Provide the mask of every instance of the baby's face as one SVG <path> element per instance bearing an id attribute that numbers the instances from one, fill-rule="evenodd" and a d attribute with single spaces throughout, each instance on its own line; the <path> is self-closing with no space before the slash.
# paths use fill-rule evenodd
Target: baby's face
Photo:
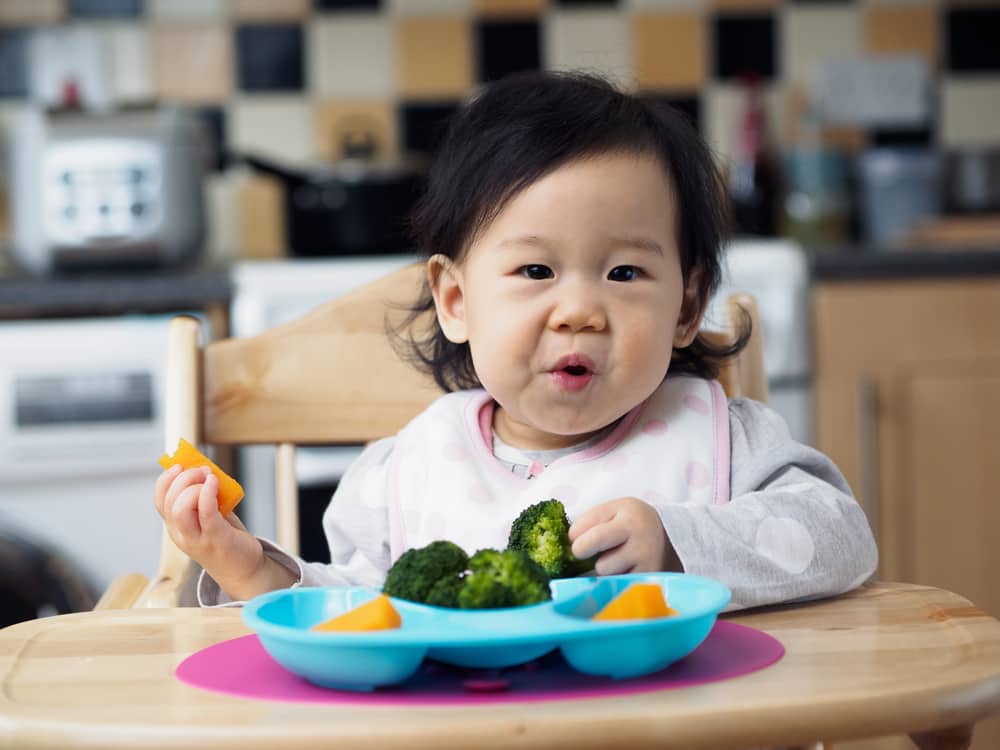
<path id="1" fill-rule="evenodd" d="M 693 338 L 698 322 L 693 279 L 686 293 L 676 240 L 676 203 L 672 184 L 658 162 L 648 157 L 618 154 L 572 162 L 543 177 L 514 198 L 476 240 L 463 260 L 438 276 L 434 285 L 439 319 L 447 336 L 454 341 L 468 340 L 475 368 L 484 387 L 499 403 L 493 426 L 503 440 L 519 447 L 544 449 L 571 445 L 614 421 L 648 397 L 658 387 L 667 370 L 673 345 L 685 346 Z"/>

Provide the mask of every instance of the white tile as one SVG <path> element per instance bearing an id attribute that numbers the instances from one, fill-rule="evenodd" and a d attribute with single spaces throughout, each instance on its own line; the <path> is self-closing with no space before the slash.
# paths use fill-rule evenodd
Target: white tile
<path id="1" fill-rule="evenodd" d="M 148 13 L 155 18 L 184 19 L 204 19 L 208 18 L 217 19 L 226 17 L 227 5 L 226 0 L 147 0 Z"/>
<path id="2" fill-rule="evenodd" d="M 472 0 L 389 0 L 389 8 L 391 12 L 402 15 L 433 15 L 438 14 L 463 15 L 472 12 Z"/>
<path id="3" fill-rule="evenodd" d="M 314 134 L 312 110 L 309 102 L 298 96 L 255 96 L 238 98 L 227 107 L 228 132 L 232 149 L 239 151 L 248 151 L 290 162 L 303 162 L 314 158 Z"/>
<path id="4" fill-rule="evenodd" d="M 604 75 L 622 85 L 632 87 L 634 83 L 631 61 L 627 16 L 615 11 L 598 11 L 560 10 L 547 15 L 544 22 L 545 68 L 557 70 L 583 70 Z"/>
<path id="5" fill-rule="evenodd" d="M 739 133 L 746 100 L 744 90 L 738 84 L 712 84 L 703 94 L 702 101 L 705 109 L 702 121 L 706 125 L 703 129 L 710 148 L 716 156 L 720 166 L 727 164 L 732 157 Z M 784 141 L 783 123 L 784 115 L 785 90 L 779 84 L 773 84 L 764 91 L 764 101 L 769 136 L 772 144 L 780 148 Z"/>
<path id="6" fill-rule="evenodd" d="M 206 176 L 204 187 L 207 215 L 207 232 L 205 248 L 205 255 L 211 263 L 224 263 L 238 259 L 240 247 L 240 224 L 239 197 L 245 176 L 235 171 L 224 173 L 213 173 Z"/>
<path id="7" fill-rule="evenodd" d="M 314 93 L 324 96 L 356 96 L 371 97 L 392 96 L 396 91 L 394 47 L 390 23 L 384 16 L 360 15 L 338 15 L 316 19 L 308 27 L 307 58 L 309 86 Z"/>
<path id="8" fill-rule="evenodd" d="M 111 82 L 112 98 L 118 102 L 148 101 L 155 98 L 155 86 L 152 72 L 151 43 L 148 27 L 138 24 L 108 24 L 103 29 L 104 42 L 110 51 Z"/>
<path id="9" fill-rule="evenodd" d="M 861 14 L 853 7 L 802 6 L 785 6 L 781 27 L 782 46 L 784 53 L 783 64 L 786 80 L 798 83 L 810 84 L 815 82 L 818 66 L 826 60 L 860 55 L 861 51 Z"/>
<path id="10" fill-rule="evenodd" d="M 941 118 L 941 139 L 944 146 L 995 145 L 1000 141 L 1000 76 L 973 77 L 944 79 L 941 86 L 940 114 Z"/>

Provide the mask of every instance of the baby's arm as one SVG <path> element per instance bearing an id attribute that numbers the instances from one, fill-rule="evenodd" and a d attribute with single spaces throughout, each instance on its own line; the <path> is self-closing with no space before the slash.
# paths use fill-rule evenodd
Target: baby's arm
<path id="1" fill-rule="evenodd" d="M 246 529 L 234 513 L 222 516 L 218 507 L 218 479 L 206 466 L 185 470 L 178 464 L 160 474 L 154 486 L 154 504 L 164 521 L 165 527 L 173 542 L 235 596 L 245 599 L 267 591 L 288 586 L 292 582 L 290 572 L 265 556 L 260 543 Z"/>
<path id="2" fill-rule="evenodd" d="M 283 587 L 345 585 L 362 585 L 380 587 L 390 563 L 388 514 L 386 501 L 389 466 L 395 439 L 388 438 L 369 444 L 346 472 L 324 514 L 323 525 L 330 551 L 331 564 L 308 562 L 265 539 L 254 539 L 267 565 L 278 570 L 278 575 L 287 577 Z M 206 570 L 198 584 L 198 601 L 203 606 L 240 604 L 245 598 Z"/>
<path id="3" fill-rule="evenodd" d="M 725 582 L 733 592 L 732 609 L 835 595 L 859 586 L 875 572 L 878 552 L 866 516 L 852 495 L 844 477 L 828 457 L 791 439 L 784 421 L 764 404 L 738 398 L 730 403 L 731 461 L 731 502 L 724 505 L 696 506 L 663 506 L 658 508 L 664 526 L 686 572 L 710 576 Z"/>

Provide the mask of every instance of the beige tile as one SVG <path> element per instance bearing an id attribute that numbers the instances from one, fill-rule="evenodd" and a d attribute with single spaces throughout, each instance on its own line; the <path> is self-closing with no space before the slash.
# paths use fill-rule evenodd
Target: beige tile
<path id="1" fill-rule="evenodd" d="M 225 100 L 233 89 L 233 46 L 228 28 L 220 25 L 166 24 L 153 27 L 153 51 L 155 87 L 159 96 L 166 100 L 190 103 L 215 103 Z"/>
<path id="2" fill-rule="evenodd" d="M 324 96 L 353 97 L 368 97 L 391 96 L 396 92 L 396 66 L 391 21 L 384 15 L 338 14 L 335 18 L 321 17 L 308 24 L 307 62 L 308 66 L 308 78 L 312 92 Z"/>
<path id="3" fill-rule="evenodd" d="M 249 151 L 289 163 L 309 161 L 316 158 L 313 111 L 310 102 L 300 96 L 288 95 L 242 97 L 230 103 L 227 109 L 227 126 L 229 141 L 233 149 Z"/>
<path id="4" fill-rule="evenodd" d="M 545 67 L 550 69 L 567 70 L 585 70 L 603 75 L 627 87 L 634 84 L 629 41 L 629 27 L 626 15 L 613 11 L 575 10 L 556 11 L 547 15 L 543 24 Z"/>
<path id="5" fill-rule="evenodd" d="M 18 26 L 55 23 L 62 21 L 67 16 L 66 0 L 0 0 L 0 26 Z"/>
<path id="6" fill-rule="evenodd" d="M 936 66 L 939 56 L 938 33 L 939 35 L 938 10 L 929 6 L 875 6 L 864 9 L 862 26 L 863 24 L 864 47 L 867 52 L 877 54 L 892 54 L 909 53 L 921 55 L 932 67 Z"/>
<path id="7" fill-rule="evenodd" d="M 194 19 L 198 20 L 211 19 L 221 19 L 225 17 L 227 9 L 225 0 L 146 0 L 147 13 L 154 18 L 173 19 Z"/>
<path id="8" fill-rule="evenodd" d="M 786 80 L 800 84 L 809 84 L 816 81 L 819 66 L 826 60 L 856 56 L 861 49 L 861 15 L 853 6 L 825 6 L 793 5 L 785 7 L 781 25 L 781 47 L 783 51 L 783 69 Z"/>
<path id="9" fill-rule="evenodd" d="M 109 53 L 111 76 L 110 82 L 112 97 L 116 102 L 140 102 L 153 100 L 156 95 L 153 74 L 149 26 L 135 23 L 112 23 L 101 25 L 102 42 Z"/>
<path id="10" fill-rule="evenodd" d="M 10 205 L 9 194 L 5 187 L 0 186 L 0 238 L 5 239 L 12 237 L 12 230 L 10 222 Z M 2 256 L 3 252 L 0 252 L 0 256 Z"/>
<path id="11" fill-rule="evenodd" d="M 466 15 L 472 10 L 473 0 L 388 0 L 389 12 L 400 15 Z"/>
<path id="12" fill-rule="evenodd" d="M 250 21 L 293 20 L 308 18 L 312 9 L 312 3 L 308 0 L 282 0 L 278 3 L 273 0 L 230 0 L 230 14 L 235 20 Z"/>
<path id="13" fill-rule="evenodd" d="M 398 20 L 396 27 L 397 41 L 397 77 L 400 93 L 410 99 L 463 96 L 473 83 L 473 53 L 470 23 L 467 19 L 436 17 L 412 17 Z"/>
<path id="14" fill-rule="evenodd" d="M 376 158 L 391 158 L 399 154 L 399 135 L 394 103 L 386 100 L 328 100 L 319 102 L 316 106 L 315 118 L 316 151 L 324 159 L 335 160 L 343 157 L 342 144 L 351 133 L 372 133 L 377 149 Z"/>
<path id="15" fill-rule="evenodd" d="M 549 4 L 548 0 L 475 0 L 474 9 L 479 16 L 499 16 L 536 15 L 545 10 Z"/>
<path id="16" fill-rule="evenodd" d="M 247 175 L 231 170 L 223 173 L 212 173 L 206 176 L 204 183 L 207 217 L 207 234 L 205 244 L 205 253 L 210 264 L 225 264 L 241 257 L 242 237 L 240 202 L 243 186 L 247 179 Z"/>
<path id="17" fill-rule="evenodd" d="M 277 179 L 264 176 L 247 177 L 239 193 L 239 246 L 236 254 L 245 259 L 265 259 L 286 257 L 288 253 L 285 231 L 284 201 L 284 188 Z"/>
<path id="18" fill-rule="evenodd" d="M 944 146 L 997 145 L 1000 141 L 1000 76 L 993 75 L 973 78 L 947 79 L 942 80 L 940 109 L 941 123 L 941 139 Z"/>
<path id="19" fill-rule="evenodd" d="M 706 81 L 708 65 L 708 21 L 702 13 L 640 13 L 633 16 L 631 21 L 635 79 L 641 90 L 662 90 L 699 89 Z"/>

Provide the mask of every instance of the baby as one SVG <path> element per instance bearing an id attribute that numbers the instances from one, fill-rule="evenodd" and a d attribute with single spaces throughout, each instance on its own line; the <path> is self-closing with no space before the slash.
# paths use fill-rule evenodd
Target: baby
<path id="1" fill-rule="evenodd" d="M 431 169 L 426 192 L 413 217 L 414 236 L 427 258 L 427 287 L 414 312 L 434 310 L 437 325 L 426 339 L 412 341 L 412 359 L 448 391 L 395 435 L 370 444 L 344 476 L 323 518 L 332 563 L 308 563 L 249 533 L 232 514 L 223 519 L 216 506 L 216 478 L 200 469 L 167 471 L 157 479 L 154 501 L 174 542 L 205 569 L 198 586 L 201 605 L 235 603 L 280 586 L 347 584 L 381 586 L 389 566 L 407 549 L 447 538 L 468 550 L 505 547 L 512 520 L 534 501 L 561 499 L 572 522 L 570 535 L 577 558 L 597 556 L 597 575 L 670 569 L 714 577 L 731 588 L 733 608 L 834 595 L 858 586 L 876 570 L 877 552 L 867 520 L 838 469 L 824 455 L 792 440 L 779 415 L 751 399 L 727 399 L 714 377 L 728 350 L 716 350 L 699 335 L 700 322 L 718 279 L 726 221 L 725 198 L 710 152 L 690 125 L 670 109 L 619 90 L 601 79 L 577 74 L 538 73 L 515 76 L 488 86 L 456 116 Z"/>

